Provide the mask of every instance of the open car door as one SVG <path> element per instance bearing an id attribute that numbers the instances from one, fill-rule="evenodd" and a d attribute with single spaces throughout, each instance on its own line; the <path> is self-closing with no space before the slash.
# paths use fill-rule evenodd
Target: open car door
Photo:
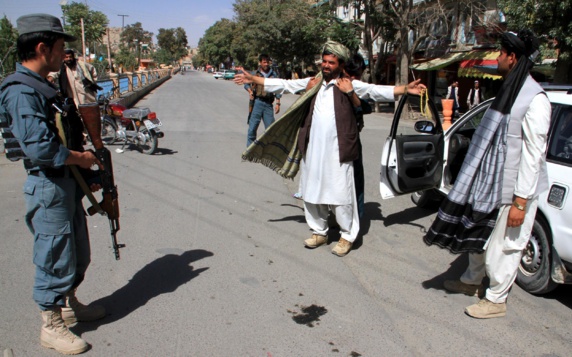
<path id="1" fill-rule="evenodd" d="M 383 199 L 387 199 L 400 195 L 433 188 L 440 186 L 443 169 L 443 162 L 444 138 L 441 120 L 434 104 L 429 98 L 412 95 L 404 95 L 401 99 L 394 117 L 390 133 L 384 144 L 381 160 L 380 185 L 380 192 Z"/>

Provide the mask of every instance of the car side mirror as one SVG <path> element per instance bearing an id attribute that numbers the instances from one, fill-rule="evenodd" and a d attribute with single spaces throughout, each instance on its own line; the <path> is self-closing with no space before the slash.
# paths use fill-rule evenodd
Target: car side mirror
<path id="1" fill-rule="evenodd" d="M 415 131 L 426 134 L 435 134 L 435 127 L 432 121 L 423 121 L 417 121 L 414 126 Z"/>

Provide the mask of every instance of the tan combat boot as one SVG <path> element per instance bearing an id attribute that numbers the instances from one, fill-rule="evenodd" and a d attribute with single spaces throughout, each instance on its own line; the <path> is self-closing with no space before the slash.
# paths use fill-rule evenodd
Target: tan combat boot
<path id="1" fill-rule="evenodd" d="M 445 280 L 444 283 L 444 288 L 448 291 L 454 293 L 461 293 L 470 296 L 475 296 L 479 297 L 484 296 L 485 292 L 484 284 L 477 285 L 467 284 L 459 280 Z"/>
<path id="2" fill-rule="evenodd" d="M 304 242 L 306 247 L 313 248 L 315 248 L 327 243 L 328 239 L 327 236 L 317 235 L 319 234 L 313 234 L 311 238 L 306 239 Z"/>
<path id="3" fill-rule="evenodd" d="M 465 308 L 465 313 L 470 316 L 476 318 L 481 319 L 485 319 L 505 316 L 507 308 L 505 302 L 501 303 L 494 303 L 485 298 L 480 300 L 477 304 L 472 305 Z"/>
<path id="4" fill-rule="evenodd" d="M 102 318 L 106 315 L 106 311 L 104 307 L 100 305 L 86 306 L 79 302 L 75 294 L 75 290 L 70 290 L 65 297 L 65 307 L 62 307 L 62 318 L 67 326 L 72 327 L 76 325 L 78 321 L 81 322 L 94 321 Z"/>
<path id="5" fill-rule="evenodd" d="M 336 245 L 332 250 L 332 253 L 340 257 L 347 255 L 347 253 L 351 250 L 352 244 L 352 243 L 342 238 L 340 238 L 338 243 Z"/>
<path id="6" fill-rule="evenodd" d="M 86 351 L 89 346 L 85 341 L 70 331 L 64 323 L 61 314 L 61 307 L 55 307 L 53 308 L 42 312 L 43 326 L 42 324 L 40 340 L 42 346 L 53 349 L 63 354 L 70 355 L 78 354 Z"/>

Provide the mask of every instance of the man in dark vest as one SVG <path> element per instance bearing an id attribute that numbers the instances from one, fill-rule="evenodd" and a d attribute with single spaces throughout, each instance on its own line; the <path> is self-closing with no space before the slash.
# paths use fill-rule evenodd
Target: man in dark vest
<path id="1" fill-rule="evenodd" d="M 354 180 L 354 162 L 359 156 L 358 140 L 359 132 L 352 101 L 355 95 L 364 99 L 371 98 L 377 101 L 394 101 L 396 96 L 407 92 L 418 94 L 421 88 L 418 81 L 400 87 L 372 85 L 355 80 L 351 81 L 343 72 L 345 64 L 350 58 L 350 52 L 346 47 L 336 42 L 329 41 L 325 44 L 322 54 L 321 74 L 316 77 L 317 83 L 310 89 L 316 93 L 306 98 L 310 101 L 309 110 L 304 112 L 298 136 L 298 147 L 302 154 L 300 187 L 304 202 L 305 216 L 308 224 L 313 232 L 312 236 L 304 241 L 305 245 L 310 248 L 316 248 L 328 242 L 327 234 L 329 229 L 327 220 L 330 210 L 334 211 L 340 229 L 341 237 L 331 252 L 338 256 L 345 256 L 350 250 L 359 232 L 360 227 L 357 206 L 356 190 Z M 266 92 L 279 93 L 296 93 L 306 89 L 312 78 L 289 80 L 257 77 L 246 73 L 235 75 L 235 84 L 253 83 L 263 85 Z"/>
<path id="2" fill-rule="evenodd" d="M 453 117 L 456 117 L 455 118 L 459 116 L 459 104 L 458 81 L 454 80 L 448 88 L 446 99 L 452 99 L 454 100 L 453 109 Z"/>
<path id="3" fill-rule="evenodd" d="M 474 88 L 472 88 L 469 92 L 467 99 L 467 104 L 469 109 L 473 108 L 479 104 L 483 101 L 483 97 L 482 90 L 480 87 L 479 81 L 475 79 L 474 84 Z"/>

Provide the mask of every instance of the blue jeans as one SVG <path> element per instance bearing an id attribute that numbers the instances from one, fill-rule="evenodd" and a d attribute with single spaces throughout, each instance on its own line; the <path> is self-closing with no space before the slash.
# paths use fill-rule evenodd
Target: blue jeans
<path id="1" fill-rule="evenodd" d="M 83 280 L 85 273 L 90 262 L 90 247 L 85 213 L 81 200 L 83 194 L 73 178 L 46 178 L 29 175 L 23 188 L 27 210 L 25 218 L 28 226 L 34 237 L 34 244 L 33 261 L 36 266 L 36 271 L 33 292 L 33 298 L 43 311 L 58 304 L 63 307 L 65 294 L 79 285 Z"/>
<path id="2" fill-rule="evenodd" d="M 264 123 L 265 129 L 269 126 L 274 122 L 274 112 L 272 103 L 268 103 L 258 99 L 255 99 L 255 101 L 251 115 L 249 121 L 249 125 L 247 137 L 247 147 L 251 145 L 257 137 L 257 132 L 261 119 Z"/>

